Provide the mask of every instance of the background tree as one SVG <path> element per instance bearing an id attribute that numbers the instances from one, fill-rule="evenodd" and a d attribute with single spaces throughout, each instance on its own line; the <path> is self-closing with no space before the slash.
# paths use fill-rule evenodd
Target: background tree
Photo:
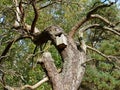
<path id="1" fill-rule="evenodd" d="M 2 0 L 0 4 L 0 49 L 0 83 L 0 89 L 9 90 L 24 90 L 28 89 L 47 90 L 52 90 L 50 89 L 59 90 L 76 90 L 80 89 L 93 90 L 120 90 L 120 74 L 119 70 L 120 60 L 119 62 L 120 56 L 120 38 L 119 40 L 120 32 L 120 20 L 119 16 L 120 14 L 119 5 L 119 1 L 116 0 L 113 2 L 106 0 L 103 1 L 99 0 L 41 0 Z M 59 39 L 62 37 L 64 39 Z"/>

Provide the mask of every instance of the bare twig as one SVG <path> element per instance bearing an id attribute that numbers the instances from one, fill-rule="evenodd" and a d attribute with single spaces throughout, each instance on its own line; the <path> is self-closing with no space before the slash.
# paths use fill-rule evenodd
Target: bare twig
<path id="1" fill-rule="evenodd" d="M 11 90 L 11 89 L 14 90 L 24 90 L 28 88 L 32 90 L 34 90 L 39 87 L 44 83 L 48 81 L 50 79 L 48 77 L 44 77 L 44 78 L 35 84 L 33 85 L 25 85 L 21 87 L 12 87 L 7 85 L 5 86 L 3 85 L 6 89 Z M 60 72 L 62 70 L 57 71 Z"/>
<path id="2" fill-rule="evenodd" d="M 7 55 L 5 56 L 0 56 L 0 60 L 4 58 L 9 57 Z"/>
<path id="3" fill-rule="evenodd" d="M 34 55 L 36 51 L 38 46 L 36 45 L 34 49 L 33 54 Z M 32 56 L 32 61 L 31 59 L 32 64 L 32 68 L 33 68 L 34 58 L 34 56 Z"/>
<path id="4" fill-rule="evenodd" d="M 6 85 L 5 87 L 4 85 L 2 86 L 6 88 L 4 89 L 11 90 L 26 90 L 27 89 L 34 90 L 44 83 L 45 82 L 47 82 L 49 80 L 48 77 L 46 77 L 44 78 L 32 86 L 33 85 L 25 85 L 21 87 L 13 87 Z"/>
<path id="5" fill-rule="evenodd" d="M 25 88 L 29 88 L 33 90 L 35 89 L 45 82 L 49 80 L 48 77 L 46 77 L 44 78 L 38 82 L 34 85 L 33 86 L 29 85 L 22 86 L 21 89 L 22 90 L 27 89 Z"/>
<path id="6" fill-rule="evenodd" d="M 56 1 L 53 2 L 48 4 L 39 8 L 38 10 L 40 10 L 52 5 L 56 3 Z"/>
<path id="7" fill-rule="evenodd" d="M 113 56 L 107 56 L 110 58 L 115 59 L 115 61 L 119 61 L 119 59 L 117 57 Z"/>

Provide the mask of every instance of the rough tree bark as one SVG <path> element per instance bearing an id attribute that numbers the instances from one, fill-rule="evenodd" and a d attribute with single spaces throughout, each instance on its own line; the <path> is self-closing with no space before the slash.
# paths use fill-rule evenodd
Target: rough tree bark
<path id="1" fill-rule="evenodd" d="M 51 26 L 46 29 L 42 32 L 40 33 L 38 29 L 35 27 L 38 17 L 38 13 L 37 9 L 35 5 L 35 0 L 32 0 L 31 4 L 34 10 L 35 15 L 31 26 L 25 23 L 22 27 L 19 22 L 23 23 L 24 21 L 24 10 L 20 1 L 19 5 L 17 1 L 18 0 L 13 0 L 16 6 L 16 13 L 17 19 L 13 27 L 14 28 L 19 30 L 19 29 L 27 34 L 27 36 L 23 36 L 11 41 L 10 42 L 6 47 L 1 56 L 2 57 L 4 57 L 8 52 L 14 41 L 15 42 L 19 40 L 19 39 L 26 38 L 31 38 L 35 45 L 39 45 L 40 46 L 47 42 L 48 40 L 52 41 L 52 43 L 56 48 L 61 56 L 63 63 L 63 67 L 61 72 L 59 73 L 55 65 L 54 60 L 49 52 L 44 52 L 42 58 L 39 59 L 38 64 L 40 63 L 44 69 L 48 77 L 47 77 L 40 82 L 32 86 L 28 85 L 26 85 L 22 87 L 12 87 L 5 85 L 4 86 L 4 90 L 24 90 L 27 88 L 32 89 L 32 90 L 37 88 L 37 87 L 41 85 L 41 83 L 47 81 L 49 78 L 49 80 L 51 83 L 53 90 L 78 90 L 80 86 L 82 79 L 84 75 L 85 69 L 86 56 L 85 51 L 83 48 L 81 48 L 83 44 L 76 45 L 76 44 L 74 41 L 73 37 L 79 28 L 86 22 L 92 19 L 97 18 L 109 25 L 112 29 L 111 28 L 103 27 L 102 28 L 106 30 L 110 31 L 119 36 L 120 36 L 120 33 L 114 30 L 112 30 L 114 25 L 110 22 L 104 18 L 99 15 L 93 13 L 95 12 L 100 8 L 108 7 L 114 4 L 112 3 L 111 3 L 108 5 L 105 4 L 101 5 L 98 6 L 94 8 L 89 12 L 87 14 L 85 18 L 84 17 L 82 21 L 80 21 L 75 25 L 73 27 L 70 31 L 68 35 L 63 32 L 64 30 L 58 26 Z M 67 39 L 67 44 L 64 46 L 58 46 L 56 42 L 56 37 L 58 38 L 62 35 L 64 35 Z M 86 28 L 81 28 L 84 29 L 80 31 L 84 32 L 87 28 L 97 27 L 101 28 L 102 27 L 98 24 L 93 24 L 95 25 L 91 25 Z M 108 59 L 110 58 L 100 52 L 87 46 L 87 48 L 91 49 L 102 55 L 104 57 Z M 1 63 L 3 59 L 1 57 L 0 62 Z M 50 4 L 48 4 L 50 5 L 56 3 L 54 2 Z M 43 8 L 49 6 L 47 5 L 48 6 L 41 7 Z M 60 3 L 61 0 L 59 0 Z"/>
<path id="2" fill-rule="evenodd" d="M 40 34 L 36 36 L 38 38 L 33 39 L 34 43 L 37 44 L 38 44 L 38 41 L 40 45 L 47 42 L 49 40 L 51 40 L 53 44 L 59 52 L 63 60 L 63 68 L 61 72 L 62 73 L 58 73 L 56 67 L 50 54 L 51 53 L 44 53 L 42 59 L 40 59 L 40 62 L 42 62 L 49 78 L 52 84 L 53 88 L 53 90 L 77 90 L 79 87 L 83 77 L 85 70 L 85 66 L 84 68 L 83 62 L 84 64 L 86 60 L 86 56 L 84 51 L 78 49 L 76 44 L 73 39 L 69 36 L 65 34 L 64 33 L 62 29 L 60 27 L 56 26 L 51 26 L 49 27 Z M 61 48 L 56 45 L 56 37 L 61 34 L 63 34 L 67 37 L 67 41 L 68 45 L 65 47 Z M 43 40 L 41 39 L 46 38 Z M 44 38 L 41 38 L 42 37 Z"/>
<path id="3" fill-rule="evenodd" d="M 51 83 L 53 90 L 78 90 L 80 86 L 82 79 L 84 75 L 85 70 L 85 66 L 84 64 L 86 61 L 86 56 L 85 51 L 80 48 L 80 46 L 78 49 L 78 47 L 71 36 L 68 35 L 63 32 L 63 29 L 58 26 L 50 26 L 42 32 L 41 33 L 37 33 L 33 34 L 32 38 L 31 38 L 34 43 L 34 44 L 39 45 L 43 45 L 45 42 L 46 44 L 49 39 L 56 48 L 60 54 L 63 62 L 63 67 L 61 72 L 59 73 L 55 65 L 54 60 L 49 52 L 44 52 L 42 58 L 39 59 L 38 64 L 40 63 L 44 69 Z M 39 85 L 39 83 L 33 86 L 26 85 L 22 87 L 12 87 L 5 85 L 5 90 L 25 90 L 26 88 L 30 88 L 28 89 L 32 90 L 38 87 Z M 60 37 L 60 35 L 64 35 L 67 39 L 67 45 L 63 47 L 57 45 L 56 41 L 56 37 Z M 46 78 L 45 82 L 47 80 Z"/>

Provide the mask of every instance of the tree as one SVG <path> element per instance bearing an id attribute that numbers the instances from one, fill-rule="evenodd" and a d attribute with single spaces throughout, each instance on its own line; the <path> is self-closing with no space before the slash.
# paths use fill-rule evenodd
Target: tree
<path id="1" fill-rule="evenodd" d="M 92 68 L 95 72 L 95 67 L 99 68 L 106 71 L 106 68 L 114 69 L 119 69 L 119 42 L 115 42 L 116 47 L 112 47 L 113 51 L 106 50 L 107 48 L 107 44 L 110 37 L 112 44 L 116 41 L 119 41 L 120 32 L 119 29 L 119 17 L 117 17 L 118 14 L 114 13 L 110 14 L 113 8 L 114 12 L 120 9 L 116 8 L 116 1 L 112 2 L 106 0 L 102 2 L 98 0 L 92 3 L 88 9 L 89 5 L 88 0 L 81 0 L 83 1 L 75 0 L 71 0 L 67 1 L 61 0 L 49 0 L 51 1 L 43 0 L 44 1 L 38 0 L 12 0 L 14 1 L 3 0 L 1 5 L 2 11 L 0 20 L 1 26 L 1 51 L 0 49 L 1 54 L 0 61 L 1 67 L 0 72 L 1 78 L 1 84 L 4 90 L 13 90 L 36 89 L 40 86 L 45 82 L 49 81 L 50 84 L 53 90 L 77 90 L 83 87 L 87 88 L 86 82 L 83 80 L 84 75 L 87 75 L 93 72 L 88 69 L 86 69 L 90 72 L 85 74 L 85 70 L 86 66 L 89 67 L 89 62 L 93 62 Z M 99 67 L 105 64 L 100 62 L 95 59 L 101 60 L 105 60 L 109 63 L 111 63 L 111 65 L 104 68 Z M 98 78 L 93 80 L 95 82 L 96 88 L 100 90 L 107 87 L 103 85 L 100 87 L 98 82 Z M 92 81 L 92 78 L 91 79 L 87 79 L 88 83 Z M 86 38 L 86 45 L 84 38 Z M 106 15 L 109 15 L 108 19 Z M 110 82 L 108 79 L 106 82 Z M 33 48 L 35 50 L 32 52 Z M 34 85 L 28 85 L 33 84 L 34 81 Z M 111 49 L 111 45 L 109 45 Z M 93 52 L 97 52 L 93 54 Z M 59 58 L 59 60 L 55 59 Z M 39 80 L 35 79 L 38 78 Z M 55 52 L 55 54 L 52 53 Z M 99 85 L 99 87 L 96 86 Z"/>

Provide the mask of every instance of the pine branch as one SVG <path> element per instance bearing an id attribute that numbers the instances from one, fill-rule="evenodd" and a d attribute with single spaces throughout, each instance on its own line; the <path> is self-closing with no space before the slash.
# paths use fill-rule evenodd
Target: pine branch
<path id="1" fill-rule="evenodd" d="M 110 61 L 112 61 L 108 56 L 98 50 L 87 45 L 87 48 L 93 51 L 94 51 L 105 58 Z"/>
<path id="2" fill-rule="evenodd" d="M 108 23 L 112 26 L 114 25 L 110 23 L 106 20 L 106 19 L 101 17 L 101 16 L 96 15 L 92 15 L 93 13 L 97 11 L 97 10 L 102 8 L 109 7 L 115 3 L 111 2 L 110 4 L 103 4 L 98 6 L 91 10 L 87 13 L 86 17 L 79 21 L 77 21 L 79 22 L 75 24 L 70 31 L 69 34 L 70 37 L 73 37 L 77 30 L 85 23 L 91 19 L 96 18 L 97 18 L 101 19 L 107 23 Z"/>
<path id="3" fill-rule="evenodd" d="M 120 36 L 120 33 L 116 30 L 113 29 L 115 28 L 111 28 L 106 26 L 102 26 L 99 24 L 94 24 L 86 26 L 79 30 L 82 32 L 86 32 L 85 31 L 91 28 L 95 28 L 95 27 L 103 29 L 111 32 L 115 34 L 116 35 Z"/>

